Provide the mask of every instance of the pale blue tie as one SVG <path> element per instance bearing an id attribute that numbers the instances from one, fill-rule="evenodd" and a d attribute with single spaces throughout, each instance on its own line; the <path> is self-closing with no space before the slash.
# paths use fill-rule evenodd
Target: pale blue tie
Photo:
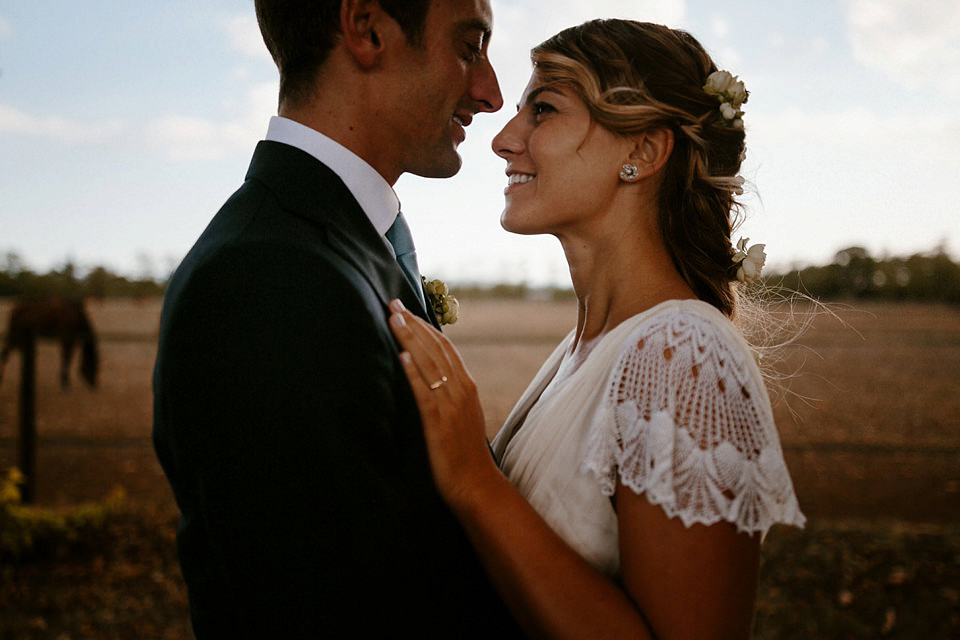
<path id="1" fill-rule="evenodd" d="M 411 233 L 401 211 L 385 234 L 394 249 L 398 263 L 410 282 L 421 303 L 426 308 L 422 290 L 421 277 L 417 263 L 415 249 Z"/>

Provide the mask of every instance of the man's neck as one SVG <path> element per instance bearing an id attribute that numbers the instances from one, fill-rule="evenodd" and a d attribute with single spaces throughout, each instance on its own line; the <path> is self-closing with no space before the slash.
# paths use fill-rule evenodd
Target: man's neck
<path id="1" fill-rule="evenodd" d="M 288 118 L 323 134 L 357 155 L 371 166 L 392 186 L 396 183 L 402 172 L 384 159 L 391 157 L 384 151 L 390 148 L 389 132 L 371 124 L 377 121 L 376 115 L 368 111 L 376 96 L 366 95 L 365 84 L 348 81 L 334 87 L 327 87 L 320 81 L 313 96 L 303 102 L 291 103 L 286 101 L 280 105 L 278 115 Z"/>

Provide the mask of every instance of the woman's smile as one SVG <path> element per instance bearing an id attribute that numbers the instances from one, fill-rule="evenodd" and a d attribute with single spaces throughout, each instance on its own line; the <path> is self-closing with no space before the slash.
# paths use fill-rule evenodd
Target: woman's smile
<path id="1" fill-rule="evenodd" d="M 508 173 L 508 184 L 504 191 L 505 194 L 509 193 L 522 185 L 530 182 L 535 179 L 535 175 L 523 173 Z"/>

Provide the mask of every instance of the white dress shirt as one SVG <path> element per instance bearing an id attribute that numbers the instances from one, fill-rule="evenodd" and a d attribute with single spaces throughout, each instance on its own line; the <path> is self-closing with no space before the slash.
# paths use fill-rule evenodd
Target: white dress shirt
<path id="1" fill-rule="evenodd" d="M 310 154 L 328 167 L 340 178 L 357 201 L 393 255 L 393 246 L 384 235 L 396 218 L 400 209 L 400 202 L 391 186 L 375 169 L 351 151 L 318 131 L 290 119 L 274 115 L 270 120 L 265 140 L 287 144 Z"/>

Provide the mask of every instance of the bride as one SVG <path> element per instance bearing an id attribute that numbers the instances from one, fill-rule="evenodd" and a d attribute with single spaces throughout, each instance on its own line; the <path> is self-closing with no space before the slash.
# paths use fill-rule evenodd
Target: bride
<path id="1" fill-rule="evenodd" d="M 756 277 L 763 262 L 762 246 L 731 245 L 731 219 L 743 181 L 738 175 L 745 148 L 742 105 L 748 97 L 741 82 L 716 66 L 693 36 L 658 25 L 620 20 L 598 20 L 565 30 L 532 50 L 534 70 L 515 116 L 493 140 L 493 150 L 508 163 L 502 227 L 517 234 L 554 234 L 565 252 L 578 302 L 578 325 L 547 360 L 492 443 L 493 460 L 484 436 L 484 419 L 474 384 L 449 341 L 393 301 L 391 324 L 404 351 L 400 356 L 420 407 L 435 480 L 442 496 L 462 523 L 498 590 L 530 636 L 556 638 L 747 638 L 751 629 L 761 538 L 774 523 L 803 524 L 779 442 L 766 389 L 750 347 L 736 330 L 739 285 Z"/>

